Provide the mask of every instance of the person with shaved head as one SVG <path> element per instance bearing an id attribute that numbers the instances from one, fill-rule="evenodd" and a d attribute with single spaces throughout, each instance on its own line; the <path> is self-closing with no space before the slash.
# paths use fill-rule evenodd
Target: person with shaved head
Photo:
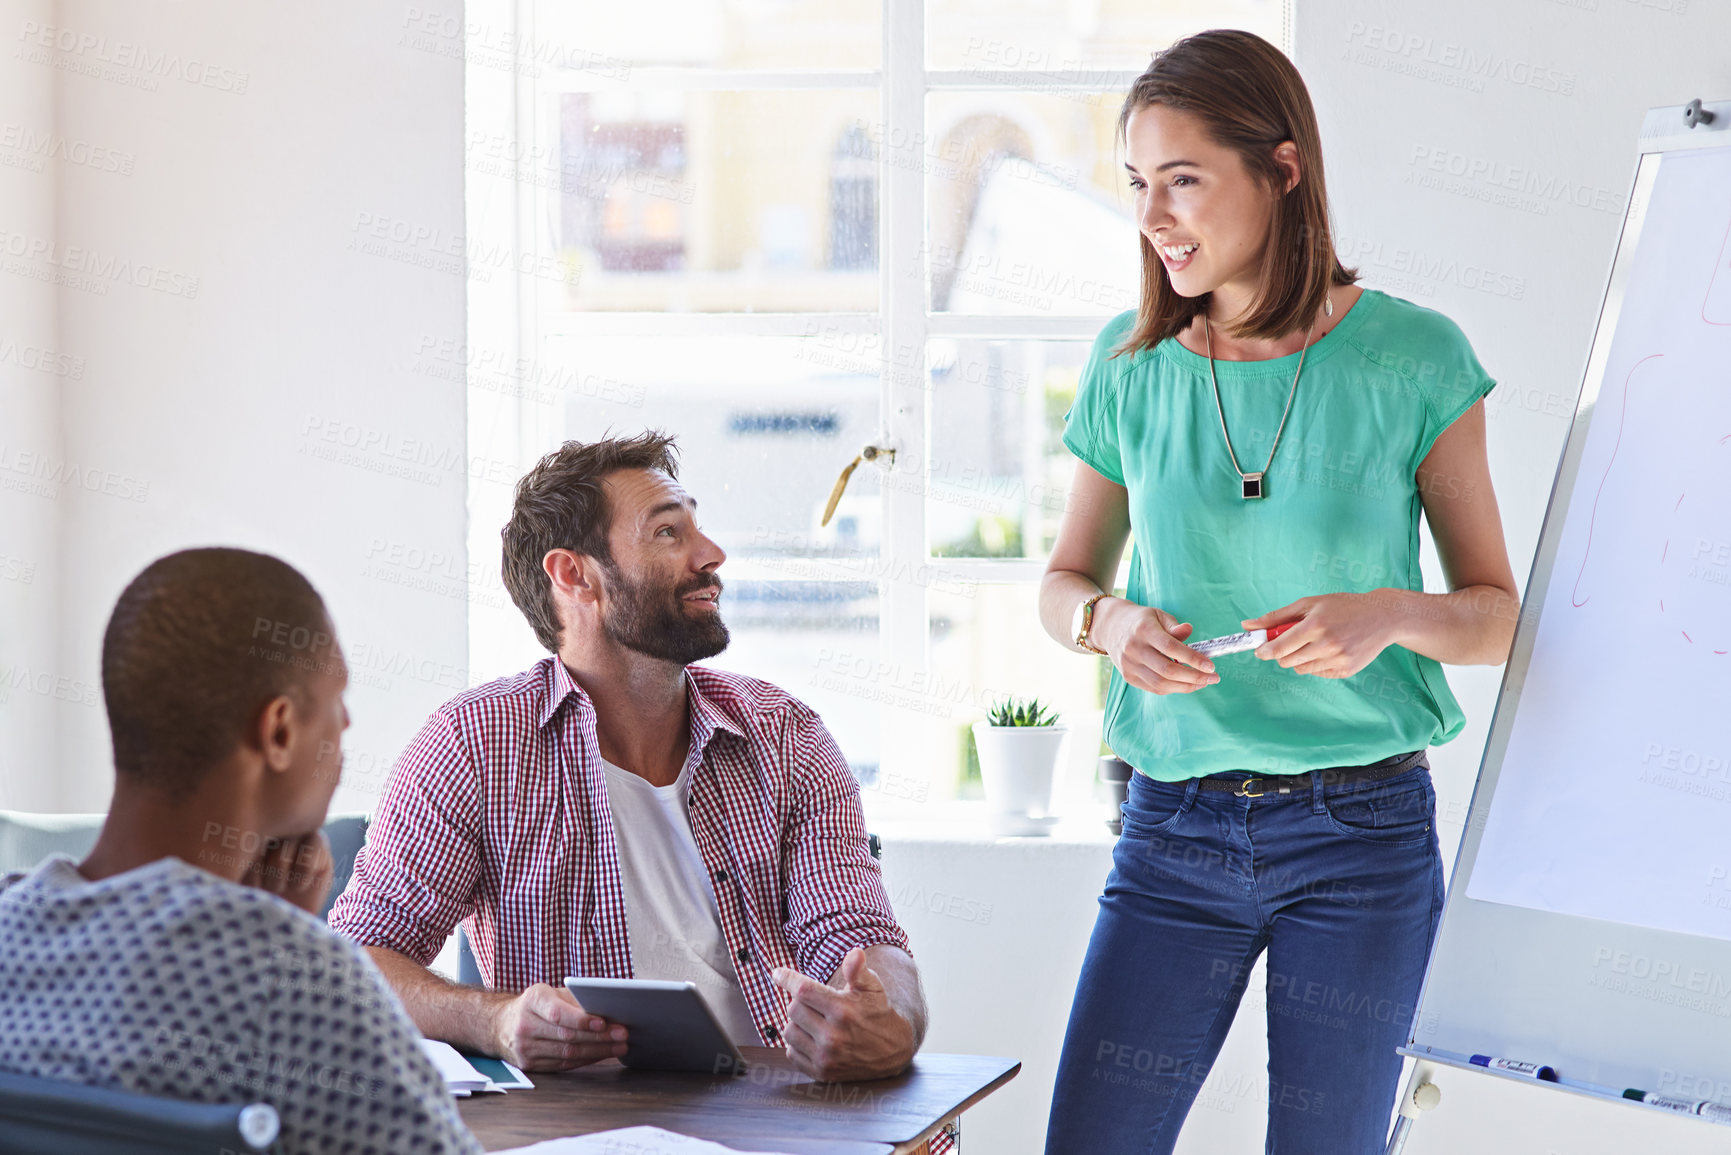
<path id="1" fill-rule="evenodd" d="M 401 1006 L 370 961 L 317 918 L 332 882 L 332 860 L 321 828 L 341 771 L 347 674 L 336 631 L 316 590 L 297 570 L 274 557 L 237 549 L 211 548 L 178 552 L 153 562 L 123 590 L 103 636 L 102 685 L 113 742 L 116 787 L 98 843 L 83 862 L 55 854 L 29 873 L 0 879 L 0 1071 L 203 1102 L 267 1102 L 279 1112 L 281 1153 L 478 1152 Z"/>

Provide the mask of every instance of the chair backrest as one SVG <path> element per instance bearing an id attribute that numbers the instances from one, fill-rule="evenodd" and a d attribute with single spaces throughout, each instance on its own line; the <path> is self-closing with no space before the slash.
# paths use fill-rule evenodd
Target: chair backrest
<path id="1" fill-rule="evenodd" d="M 0 874 L 30 870 L 51 854 L 64 853 L 76 859 L 85 857 L 94 845 L 105 818 L 104 814 L 43 814 L 0 810 Z M 324 829 L 330 843 L 334 867 L 332 886 L 320 915 L 322 920 L 349 882 L 357 853 L 366 840 L 367 818 L 362 814 L 345 814 L 327 818 Z"/>
<path id="2" fill-rule="evenodd" d="M 368 821 L 365 815 L 353 814 L 328 818 L 324 826 L 324 831 L 330 844 L 334 868 L 332 885 L 319 917 L 327 921 L 330 909 L 346 888 L 352 876 L 356 856 L 365 842 Z"/>
<path id="3" fill-rule="evenodd" d="M 209 1104 L 158 1098 L 112 1089 L 0 1072 L 0 1152 L 9 1155 L 220 1155 L 224 1152 L 263 1152 L 276 1140 L 281 1122 L 275 1109 L 264 1103 Z"/>
<path id="4" fill-rule="evenodd" d="M 485 986 L 464 927 L 458 925 L 456 932 L 458 943 L 458 972 L 457 981 L 460 985 Z"/>
<path id="5" fill-rule="evenodd" d="M 94 845 L 105 817 L 101 814 L 41 814 L 0 810 L 0 874 L 29 870 L 51 854 L 62 853 L 82 859 Z"/>

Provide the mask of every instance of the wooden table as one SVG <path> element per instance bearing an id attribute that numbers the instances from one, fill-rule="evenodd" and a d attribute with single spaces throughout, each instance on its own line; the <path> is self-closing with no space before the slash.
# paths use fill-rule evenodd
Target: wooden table
<path id="1" fill-rule="evenodd" d="M 567 1072 L 531 1074 L 535 1089 L 473 1096 L 457 1104 L 462 1118 L 487 1151 L 515 1147 L 547 1139 L 648 1124 L 744 1150 L 765 1150 L 800 1155 L 905 1155 L 917 1151 L 948 1122 L 1012 1078 L 1021 1069 L 1018 1061 L 994 1057 L 921 1053 L 906 1073 L 892 1078 L 856 1083 L 817 1083 L 794 1068 L 780 1048 L 741 1047 L 749 1069 L 738 1076 L 631 1070 L 612 1060 Z"/>

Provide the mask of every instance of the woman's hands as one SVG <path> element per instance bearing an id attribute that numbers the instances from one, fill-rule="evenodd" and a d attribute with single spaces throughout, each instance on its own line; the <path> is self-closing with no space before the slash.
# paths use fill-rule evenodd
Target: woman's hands
<path id="1" fill-rule="evenodd" d="M 1257 648 L 1256 656 L 1305 675 L 1342 679 L 1359 673 L 1395 640 L 1404 614 L 1391 600 L 1374 594 L 1334 593 L 1303 598 L 1286 606 L 1243 622 L 1244 629 L 1264 629 L 1287 622 L 1297 623 L 1278 638 Z M 1091 639 L 1102 648 L 1130 685 L 1157 694 L 1190 693 L 1221 681 L 1213 663 L 1185 644 L 1193 629 L 1165 611 L 1114 597 L 1101 600 L 1096 609 Z"/>
<path id="2" fill-rule="evenodd" d="M 1212 662 L 1183 644 L 1194 628 L 1188 623 L 1179 623 L 1169 612 L 1110 596 L 1097 603 L 1091 638 L 1107 655 L 1130 685 L 1156 694 L 1189 693 L 1220 681 Z"/>
<path id="3" fill-rule="evenodd" d="M 1395 640 L 1402 616 L 1391 600 L 1375 594 L 1335 593 L 1298 599 L 1289 605 L 1243 622 L 1244 629 L 1264 629 L 1287 622 L 1297 622 L 1291 629 L 1256 649 L 1255 655 L 1301 674 L 1342 679 L 1360 672 Z"/>

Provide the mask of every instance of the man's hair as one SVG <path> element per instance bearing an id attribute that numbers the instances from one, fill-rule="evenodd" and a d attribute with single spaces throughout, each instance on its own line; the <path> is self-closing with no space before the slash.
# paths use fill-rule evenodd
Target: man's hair
<path id="1" fill-rule="evenodd" d="M 237 749 L 265 703 L 287 693 L 303 698 L 306 683 L 335 659 L 331 626 L 322 598 L 302 574 L 276 557 L 233 548 L 201 548 L 172 553 L 148 565 L 123 591 L 108 621 L 102 645 L 101 676 L 117 774 L 176 799 L 191 793 L 215 766 Z"/>
<path id="2" fill-rule="evenodd" d="M 1157 53 L 1125 97 L 1118 123 L 1118 139 L 1123 142 L 1132 113 L 1156 105 L 1193 114 L 1213 142 L 1236 151 L 1250 175 L 1274 193 L 1276 200 L 1262 259 L 1263 283 L 1235 335 L 1244 338 L 1276 338 L 1302 329 L 1322 306 L 1328 286 L 1355 283 L 1358 273 L 1339 262 L 1331 237 L 1319 132 L 1311 99 L 1299 71 L 1278 48 L 1250 32 L 1221 29 L 1194 34 Z M 1188 299 L 1175 292 L 1160 256 L 1146 236 L 1139 235 L 1142 273 L 1138 317 L 1117 352 L 1138 353 L 1183 330 L 1208 304 L 1208 294 Z M 1298 151 L 1299 183 L 1289 192 L 1283 191 L 1286 174 L 1273 160 L 1274 148 L 1283 141 L 1292 141 Z"/>
<path id="3" fill-rule="evenodd" d="M 517 484 L 511 518 L 503 530 L 502 578 L 507 590 L 545 648 L 555 654 L 559 649 L 562 628 L 543 561 L 548 552 L 562 547 L 612 567 L 608 536 L 611 518 L 602 482 L 609 473 L 629 469 L 651 470 L 678 477 L 675 438 L 658 430 L 649 430 L 631 438 L 605 438 L 587 444 L 571 440 L 544 456 Z"/>

